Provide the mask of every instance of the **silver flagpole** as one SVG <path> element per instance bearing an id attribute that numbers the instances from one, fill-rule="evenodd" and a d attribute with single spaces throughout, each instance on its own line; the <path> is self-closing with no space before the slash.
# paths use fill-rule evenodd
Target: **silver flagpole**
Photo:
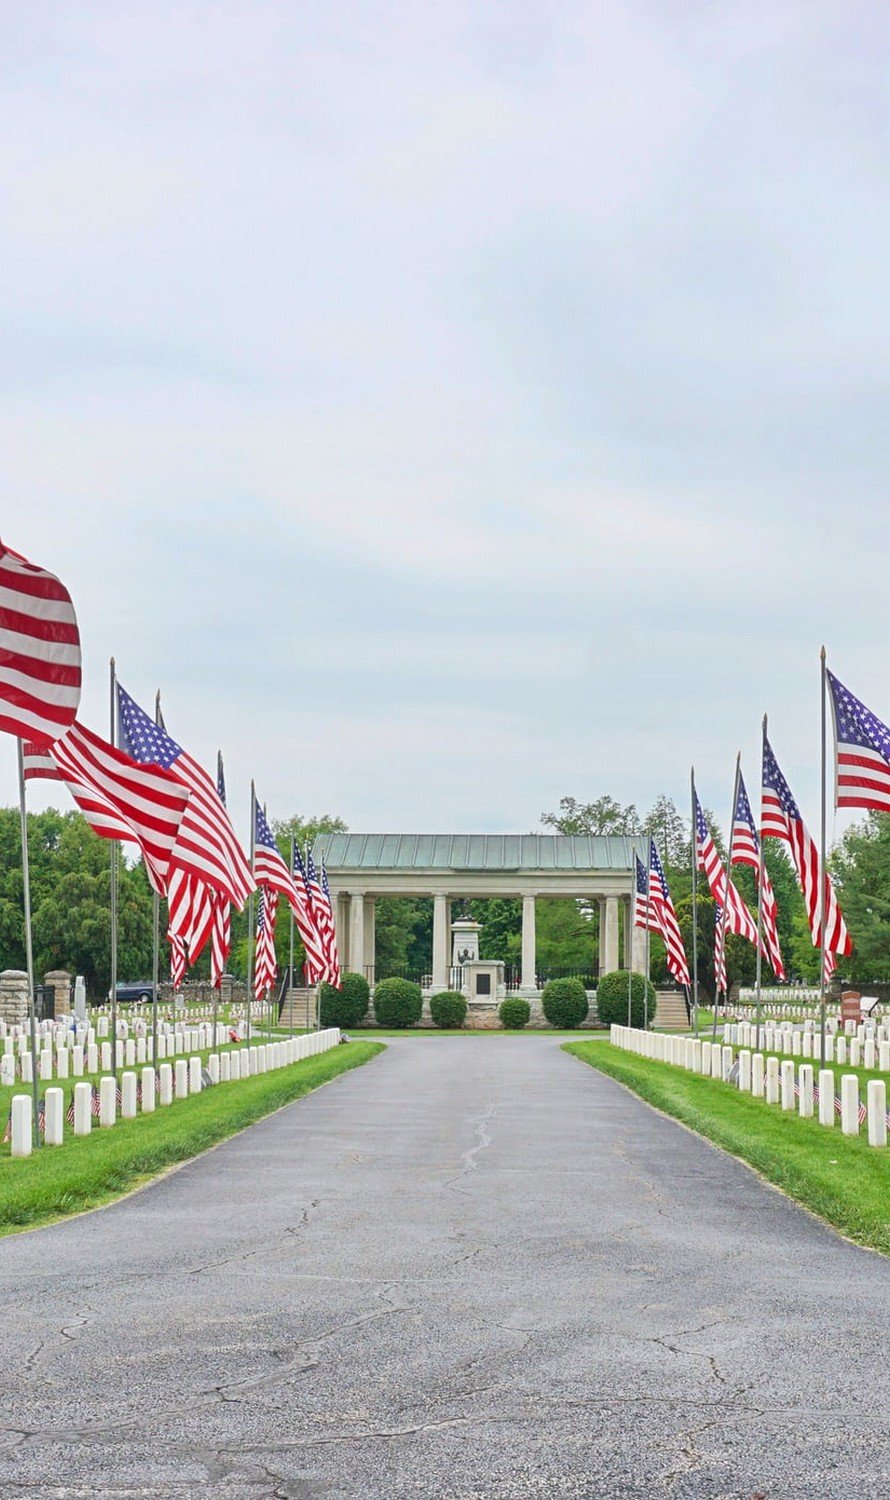
<path id="1" fill-rule="evenodd" d="M 218 1011 L 221 981 L 221 974 L 218 985 L 212 983 L 213 998 L 212 1005 L 212 1048 L 215 1053 L 218 1047 Z M 218 749 L 217 766 L 217 788 L 223 783 L 224 776 L 222 752 Z M 212 956 L 213 934 L 211 934 L 211 980 L 213 980 L 213 963 Z M 214 906 L 214 927 L 216 922 L 216 912 Z"/>
<path id="2" fill-rule="evenodd" d="M 254 974 L 254 949 L 255 945 L 254 922 L 254 890 L 250 891 L 248 903 L 248 942 L 246 1024 L 247 1033 L 246 1040 L 249 1047 L 250 1041 L 251 1005 Z M 253 872 L 255 861 L 256 793 L 254 780 L 251 784 L 250 817 L 250 855 L 251 871 Z"/>
<path id="3" fill-rule="evenodd" d="M 645 931 L 645 963 L 644 986 L 644 1031 L 648 1030 L 649 1021 L 648 1012 L 648 999 L 650 964 L 650 894 L 651 872 L 651 843 L 648 851 L 649 857 L 647 869 L 645 915 L 646 926 Z"/>
<path id="4" fill-rule="evenodd" d="M 699 1021 L 698 1017 L 699 1001 L 697 909 L 697 836 L 694 767 L 691 767 L 691 801 L 692 823 L 691 853 L 692 865 L 692 956 L 693 964 L 692 981 L 693 1025 L 695 1038 L 699 1036 Z"/>
<path id="5" fill-rule="evenodd" d="M 110 975 L 112 1071 L 115 1079 L 116 1091 L 118 1084 L 117 1041 L 117 975 L 118 945 L 118 849 L 116 840 L 110 840 Z M 116 679 L 115 658 L 110 657 L 110 743 L 114 748 L 117 744 Z"/>
<path id="6" fill-rule="evenodd" d="M 153 895 L 153 937 L 152 960 L 152 1064 L 157 1069 L 157 1038 L 160 940 L 160 896 L 155 889 Z M 155 724 L 161 723 L 160 698 L 160 690 L 157 690 L 155 701 Z"/>
<path id="7" fill-rule="evenodd" d="M 762 929 L 763 907 L 763 881 L 765 865 L 762 810 L 758 836 L 759 857 L 758 864 L 757 946 L 756 963 L 755 1021 L 756 1027 L 755 1051 L 760 1049 L 761 1008 L 762 1002 Z M 763 757 L 763 744 L 766 740 L 767 728 L 767 715 L 764 714 L 762 724 L 762 742 L 761 765 Z"/>
<path id="8" fill-rule="evenodd" d="M 292 906 L 288 902 L 289 920 L 289 978 L 288 1001 L 290 1023 L 289 1030 L 293 1033 L 293 1012 L 291 994 L 295 987 L 294 982 L 294 918 Z M 294 872 L 295 839 L 292 833 L 290 841 L 290 872 L 292 877 Z"/>
<path id="9" fill-rule="evenodd" d="M 266 1010 L 267 1008 L 267 1031 L 270 1042 L 272 1038 L 272 1018 L 275 1005 L 275 986 L 277 983 L 277 961 L 275 966 L 275 979 L 267 995 Z M 264 804 L 264 817 L 267 821 L 267 804 Z M 274 933 L 273 935 L 273 955 L 274 953 Z M 268 907 L 267 909 L 267 921 L 268 919 Z M 276 923 L 277 921 L 277 910 L 276 912 Z"/>
<path id="10" fill-rule="evenodd" d="M 18 737 L 17 745 L 21 838 L 26 965 L 29 997 L 29 1026 L 31 1053 L 33 1122 L 34 1146 L 41 1145 L 39 1126 L 39 1095 L 34 962 L 33 955 L 28 835 L 24 767 L 23 741 Z"/>
<path id="11" fill-rule="evenodd" d="M 637 866 L 636 861 L 639 856 L 635 855 L 633 897 L 630 912 L 630 931 L 627 935 L 627 941 L 628 951 L 625 956 L 628 973 L 627 1014 L 627 1027 L 631 1029 L 632 1011 L 632 942 L 635 925 L 635 919 L 637 896 Z"/>
<path id="12" fill-rule="evenodd" d="M 826 652 L 823 644 L 820 655 L 821 673 L 821 807 L 819 887 L 820 915 L 820 1067 L 825 1068 L 826 1006 L 825 946 L 827 917 L 826 887 L 827 871 L 827 804 L 826 785 L 827 763 Z"/>
<path id="13" fill-rule="evenodd" d="M 724 1021 L 728 1013 L 729 990 L 728 967 L 726 960 L 726 937 L 727 931 L 729 890 L 731 878 L 731 860 L 733 831 L 738 794 L 740 771 L 740 752 L 737 752 L 733 789 L 732 806 L 727 847 L 724 893 L 719 940 L 719 966 L 727 970 L 724 989 Z M 716 1038 L 717 1020 L 717 977 L 715 973 L 715 1003 L 712 1036 Z"/>

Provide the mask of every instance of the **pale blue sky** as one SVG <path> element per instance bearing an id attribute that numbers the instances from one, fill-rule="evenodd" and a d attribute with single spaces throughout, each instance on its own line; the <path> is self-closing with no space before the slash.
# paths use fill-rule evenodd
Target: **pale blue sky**
<path id="1" fill-rule="evenodd" d="M 64 577 L 79 607 L 85 651 L 84 719 L 105 727 L 107 656 L 146 707 L 160 685 L 170 729 L 209 764 L 222 744 L 235 814 L 243 820 L 251 774 L 274 816 L 331 809 L 356 829 L 526 830 L 563 795 L 611 794 L 645 808 L 663 790 L 685 805 L 690 760 L 722 820 L 738 747 L 754 791 L 760 716 L 768 708 L 776 751 L 809 819 L 817 820 L 818 648 L 824 638 L 839 677 L 890 718 L 890 675 L 885 630 L 890 394 L 889 9 L 878 3 L 365 4 L 17 3 L 1 3 L 0 247 L 2 536 Z M 14 797 L 12 744 L 0 759 L 0 798 Z"/>

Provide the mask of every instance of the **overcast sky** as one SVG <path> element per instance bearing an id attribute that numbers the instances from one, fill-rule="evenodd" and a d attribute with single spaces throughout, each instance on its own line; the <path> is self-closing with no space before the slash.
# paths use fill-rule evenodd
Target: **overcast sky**
<path id="1" fill-rule="evenodd" d="M 669 3 L 316 3 L 2 0 L 0 535 L 65 580 L 78 608 L 85 652 L 84 721 L 107 728 L 107 657 L 146 709 L 160 686 L 169 730 L 209 765 L 223 747 L 233 808 L 243 827 L 251 775 L 272 816 L 335 811 L 355 830 L 526 831 L 565 794 L 649 803 L 664 790 L 684 806 L 693 759 L 704 799 L 726 820 L 735 751 L 757 787 L 761 713 L 806 817 L 818 823 L 819 644 L 840 678 L 890 719 L 887 535 L 890 367 L 890 9 L 881 3 Z M 0 801 L 15 799 L 13 741 L 0 748 Z"/>

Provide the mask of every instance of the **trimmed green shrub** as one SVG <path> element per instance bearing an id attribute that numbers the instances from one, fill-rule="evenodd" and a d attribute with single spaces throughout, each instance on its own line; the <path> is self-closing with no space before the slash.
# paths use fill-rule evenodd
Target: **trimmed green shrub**
<path id="1" fill-rule="evenodd" d="M 511 997 L 504 1000 L 501 1004 L 498 1012 L 502 1025 L 507 1029 L 522 1029 L 527 1025 L 530 1018 L 530 1006 L 527 1001 L 517 997 Z"/>
<path id="2" fill-rule="evenodd" d="M 370 986 L 362 974 L 351 972 L 341 974 L 341 988 L 337 989 L 329 983 L 322 984 L 320 991 L 320 1021 L 322 1028 L 335 1026 L 345 1029 L 356 1027 L 366 1017 L 370 995 Z"/>
<path id="3" fill-rule="evenodd" d="M 600 1024 L 607 1026 L 614 1024 L 628 1025 L 628 970 L 618 970 L 602 976 L 599 980 L 596 995 L 597 1016 Z M 652 1025 L 655 1013 L 655 989 L 651 981 L 645 980 L 643 975 L 635 973 L 631 975 L 631 1025 L 636 1028 L 644 1028 L 644 998 L 646 984 L 649 992 L 648 1009 L 648 1023 Z"/>
<path id="4" fill-rule="evenodd" d="M 587 1017 L 589 1006 L 584 986 L 580 979 L 566 978 L 547 981 L 542 993 L 542 1005 L 545 1017 L 550 1025 L 559 1029 L 574 1029 Z"/>
<path id="5" fill-rule="evenodd" d="M 455 992 L 445 991 L 434 994 L 430 1000 L 430 1013 L 433 1021 L 437 1027 L 449 1029 L 458 1029 L 462 1026 L 467 1014 L 467 1003 L 462 994 Z"/>
<path id="6" fill-rule="evenodd" d="M 422 1014 L 422 992 L 419 984 L 400 978 L 389 978 L 382 981 L 375 986 L 373 1001 L 375 1015 L 379 1025 L 390 1028 L 401 1028 L 416 1025 Z"/>

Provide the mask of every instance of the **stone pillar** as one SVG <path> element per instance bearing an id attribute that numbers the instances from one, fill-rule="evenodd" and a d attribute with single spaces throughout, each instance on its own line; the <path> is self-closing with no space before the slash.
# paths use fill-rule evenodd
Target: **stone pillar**
<path id="1" fill-rule="evenodd" d="M 45 984 L 54 990 L 55 1002 L 55 1017 L 69 1013 L 72 1007 L 71 984 L 71 975 L 66 971 L 58 970 L 48 972 L 44 977 Z"/>
<path id="2" fill-rule="evenodd" d="M 349 940 L 350 936 L 349 927 L 349 895 L 339 891 L 333 899 L 335 914 L 335 928 L 341 965 L 344 970 L 351 969 Z"/>
<path id="3" fill-rule="evenodd" d="M 433 899 L 432 980 L 433 991 L 445 990 L 448 986 L 448 898 L 443 894 L 436 894 Z"/>
<path id="4" fill-rule="evenodd" d="M 632 942 L 631 946 L 633 971 L 640 974 L 644 974 L 646 969 L 646 931 L 642 928 L 634 927 L 632 931 Z"/>
<path id="5" fill-rule="evenodd" d="M 355 972 L 364 973 L 365 943 L 364 920 L 364 892 L 353 892 L 350 898 L 349 951 L 349 961 L 351 969 Z"/>
<path id="6" fill-rule="evenodd" d="M 601 977 L 606 971 L 604 963 L 605 955 L 605 903 L 603 898 L 597 898 L 598 916 L 598 973 Z"/>
<path id="7" fill-rule="evenodd" d="M 608 896 L 605 901 L 605 914 L 604 967 L 600 971 L 606 973 L 613 972 L 618 966 L 619 935 L 618 916 L 618 896 Z"/>
<path id="8" fill-rule="evenodd" d="M 372 896 L 364 896 L 364 952 L 363 965 L 365 976 L 373 987 L 375 980 L 376 948 L 376 899 Z"/>
<path id="9" fill-rule="evenodd" d="M 537 993 L 536 959 L 536 896 L 523 894 L 522 900 L 521 986 L 521 992 L 526 993 Z"/>
<path id="10" fill-rule="evenodd" d="M 0 972 L 0 1018 L 10 1025 L 22 1023 L 28 1019 L 29 1005 L 28 977 L 24 971 L 7 970 Z"/>
<path id="11" fill-rule="evenodd" d="M 627 969 L 633 969 L 633 903 L 630 897 L 622 899 L 623 918 L 622 923 L 623 946 L 622 957 L 622 968 Z"/>

